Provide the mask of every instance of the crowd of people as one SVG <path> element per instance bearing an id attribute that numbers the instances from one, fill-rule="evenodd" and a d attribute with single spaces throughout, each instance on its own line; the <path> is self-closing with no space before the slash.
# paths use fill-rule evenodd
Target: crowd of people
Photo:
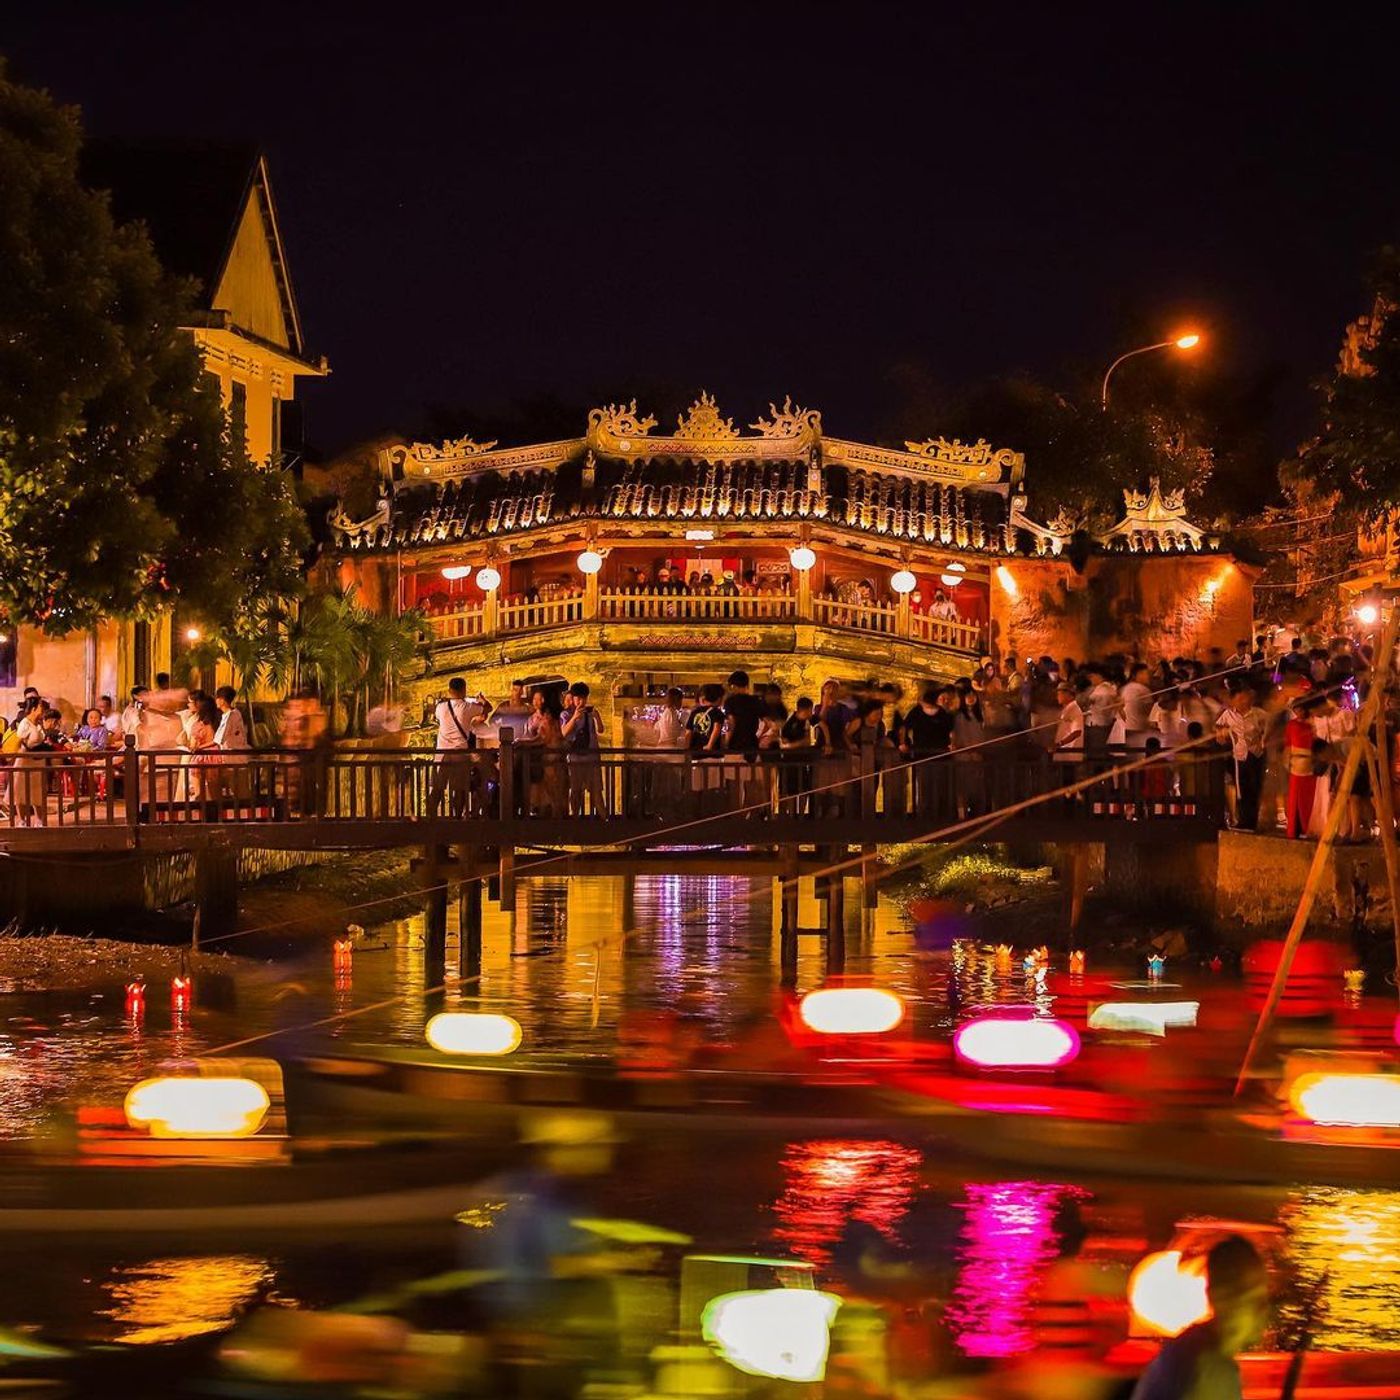
<path id="1" fill-rule="evenodd" d="M 29 827 L 47 824 L 49 797 L 75 805 L 107 784 L 107 764 L 99 765 L 100 754 L 124 748 L 128 738 L 139 751 L 173 751 L 180 756 L 183 798 L 196 801 L 222 790 L 222 784 L 212 770 L 224 753 L 249 750 L 250 741 L 244 716 L 236 705 L 233 686 L 220 686 L 213 692 L 172 687 L 168 674 L 157 674 L 155 687 L 133 686 L 127 704 L 118 712 L 110 695 L 99 695 L 95 704 L 82 710 L 76 724 L 66 725 L 60 708 L 33 686 L 26 687 L 14 717 L 0 716 L 0 817 Z M 67 763 L 55 763 L 53 755 L 65 756 Z"/>
<path id="2" fill-rule="evenodd" d="M 1224 771 L 1232 827 L 1316 837 L 1325 821 L 1348 749 L 1357 739 L 1357 712 L 1371 681 L 1370 649 L 1348 637 L 1310 649 L 1297 637 L 1280 653 L 1261 639 L 1238 642 L 1233 653 L 1156 660 L 1117 655 L 1094 661 L 984 656 L 972 672 L 949 683 L 929 683 L 914 699 L 890 682 L 825 683 L 815 696 L 788 697 L 776 682 L 754 684 L 743 670 L 687 693 L 671 687 L 653 708 L 640 740 L 647 750 L 652 807 L 687 813 L 784 803 L 791 812 L 815 816 L 849 813 L 854 789 L 875 773 L 881 810 L 964 818 L 990 809 L 987 761 L 1036 758 L 1069 763 L 1141 760 L 1146 770 L 1136 789 L 1139 799 L 1190 799 L 1203 764 L 1218 764 Z M 511 686 L 510 696 L 496 707 L 457 677 L 436 709 L 437 748 L 444 757 L 476 747 L 477 735 L 507 727 L 530 756 L 521 808 L 539 816 L 606 815 L 609 804 L 601 760 L 605 727 L 585 682 Z M 1375 829 L 1371 782 L 1364 766 L 1348 798 L 1341 839 L 1364 839 Z M 454 774 L 450 761 L 435 783 L 434 813 L 451 789 L 454 810 L 467 810 L 465 769 Z M 1400 759 L 1392 739 L 1386 772 L 1400 787 Z M 688 756 L 684 774 L 665 770 Z"/>
<path id="3" fill-rule="evenodd" d="M 489 813 L 496 785 L 472 751 L 492 746 L 507 727 L 520 753 L 515 792 L 519 813 L 555 818 L 669 812 L 681 817 L 764 807 L 814 817 L 883 812 L 956 819 L 988 813 L 1000 805 L 991 765 L 1000 759 L 1123 764 L 1140 770 L 1133 789 L 1137 807 L 1192 799 L 1204 763 L 1223 769 L 1231 826 L 1301 839 L 1319 835 L 1335 802 L 1342 765 L 1358 737 L 1358 711 L 1373 680 L 1370 648 L 1350 637 L 1311 647 L 1295 636 L 1281 651 L 1261 638 L 1201 657 L 1148 660 L 1120 654 L 1093 661 L 990 655 L 951 683 L 931 682 L 911 697 L 890 681 L 826 682 L 815 695 L 790 696 L 774 681 L 755 683 L 743 669 L 688 693 L 672 687 L 650 708 L 646 723 L 615 746 L 645 749 L 620 782 L 604 771 L 608 727 L 585 682 L 514 683 L 498 705 L 454 677 L 433 712 L 436 758 L 427 792 L 427 813 Z M 177 754 L 186 801 L 222 790 L 214 768 L 252 745 L 233 687 L 184 690 L 158 674 L 154 687 L 135 686 L 120 711 L 105 694 L 68 724 L 57 706 L 30 686 L 13 718 L 0 716 L 0 817 L 42 825 L 50 796 L 78 800 L 98 783 L 96 756 L 130 742 L 139 750 Z M 324 710 L 314 696 L 296 695 L 281 706 L 280 747 L 309 751 L 330 741 Z M 1340 839 L 1366 839 L 1376 830 L 1372 771 L 1361 764 L 1340 820 Z M 1400 753 L 1393 714 L 1381 770 L 1400 797 Z"/>

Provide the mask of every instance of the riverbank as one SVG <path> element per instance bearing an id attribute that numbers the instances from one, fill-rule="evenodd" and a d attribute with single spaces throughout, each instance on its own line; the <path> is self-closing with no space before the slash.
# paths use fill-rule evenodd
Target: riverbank
<path id="1" fill-rule="evenodd" d="M 52 932 L 17 934 L 0 931 L 0 993 L 17 993 L 90 991 L 141 979 L 156 987 L 184 970 L 195 977 L 255 973 L 256 965 L 231 954 L 188 950 L 160 944 L 139 943 L 99 937 L 84 937 Z"/>

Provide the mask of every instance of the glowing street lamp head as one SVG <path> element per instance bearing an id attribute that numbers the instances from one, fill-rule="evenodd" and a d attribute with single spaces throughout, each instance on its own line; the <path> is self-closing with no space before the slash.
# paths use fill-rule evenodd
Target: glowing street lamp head
<path id="1" fill-rule="evenodd" d="M 1202 337 L 1197 333 L 1192 332 L 1181 336 L 1174 341 L 1175 345 L 1178 349 L 1187 350 L 1197 347 Z"/>
<path id="2" fill-rule="evenodd" d="M 201 633 L 198 627 L 190 626 L 185 629 L 184 634 L 185 640 L 191 644 L 197 643 L 201 637 Z"/>

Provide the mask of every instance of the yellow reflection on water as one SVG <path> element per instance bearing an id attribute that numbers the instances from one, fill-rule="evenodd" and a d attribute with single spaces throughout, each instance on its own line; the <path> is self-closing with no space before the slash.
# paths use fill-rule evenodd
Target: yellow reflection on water
<path id="1" fill-rule="evenodd" d="M 172 1343 L 227 1327 L 275 1278 L 270 1260 L 244 1254 L 151 1259 L 138 1265 L 117 1267 L 102 1286 L 112 1303 L 101 1314 L 119 1325 L 115 1340 L 140 1345 Z"/>
<path id="2" fill-rule="evenodd" d="M 1280 1217 L 1289 1237 L 1289 1250 L 1304 1295 L 1321 1285 L 1320 1310 L 1314 1326 L 1314 1347 L 1324 1350 L 1373 1349 L 1400 1350 L 1400 1226 L 1400 1192 L 1314 1187 L 1292 1194 Z"/>

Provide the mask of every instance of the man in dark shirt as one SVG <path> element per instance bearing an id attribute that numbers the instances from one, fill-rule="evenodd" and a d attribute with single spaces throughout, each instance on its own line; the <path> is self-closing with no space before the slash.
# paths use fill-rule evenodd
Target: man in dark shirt
<path id="1" fill-rule="evenodd" d="M 939 818 L 946 812 L 951 791 L 950 768 L 947 760 L 932 756 L 947 753 L 951 746 L 957 700 L 956 692 L 950 687 L 928 687 L 921 696 L 919 704 L 904 717 L 901 733 L 901 752 L 910 760 L 915 790 L 915 810 L 919 816 Z"/>
<path id="2" fill-rule="evenodd" d="M 750 692 L 748 673 L 736 670 L 728 679 L 728 693 L 724 706 L 726 717 L 726 750 L 755 756 L 758 746 L 758 730 L 766 710 L 766 701 Z"/>

